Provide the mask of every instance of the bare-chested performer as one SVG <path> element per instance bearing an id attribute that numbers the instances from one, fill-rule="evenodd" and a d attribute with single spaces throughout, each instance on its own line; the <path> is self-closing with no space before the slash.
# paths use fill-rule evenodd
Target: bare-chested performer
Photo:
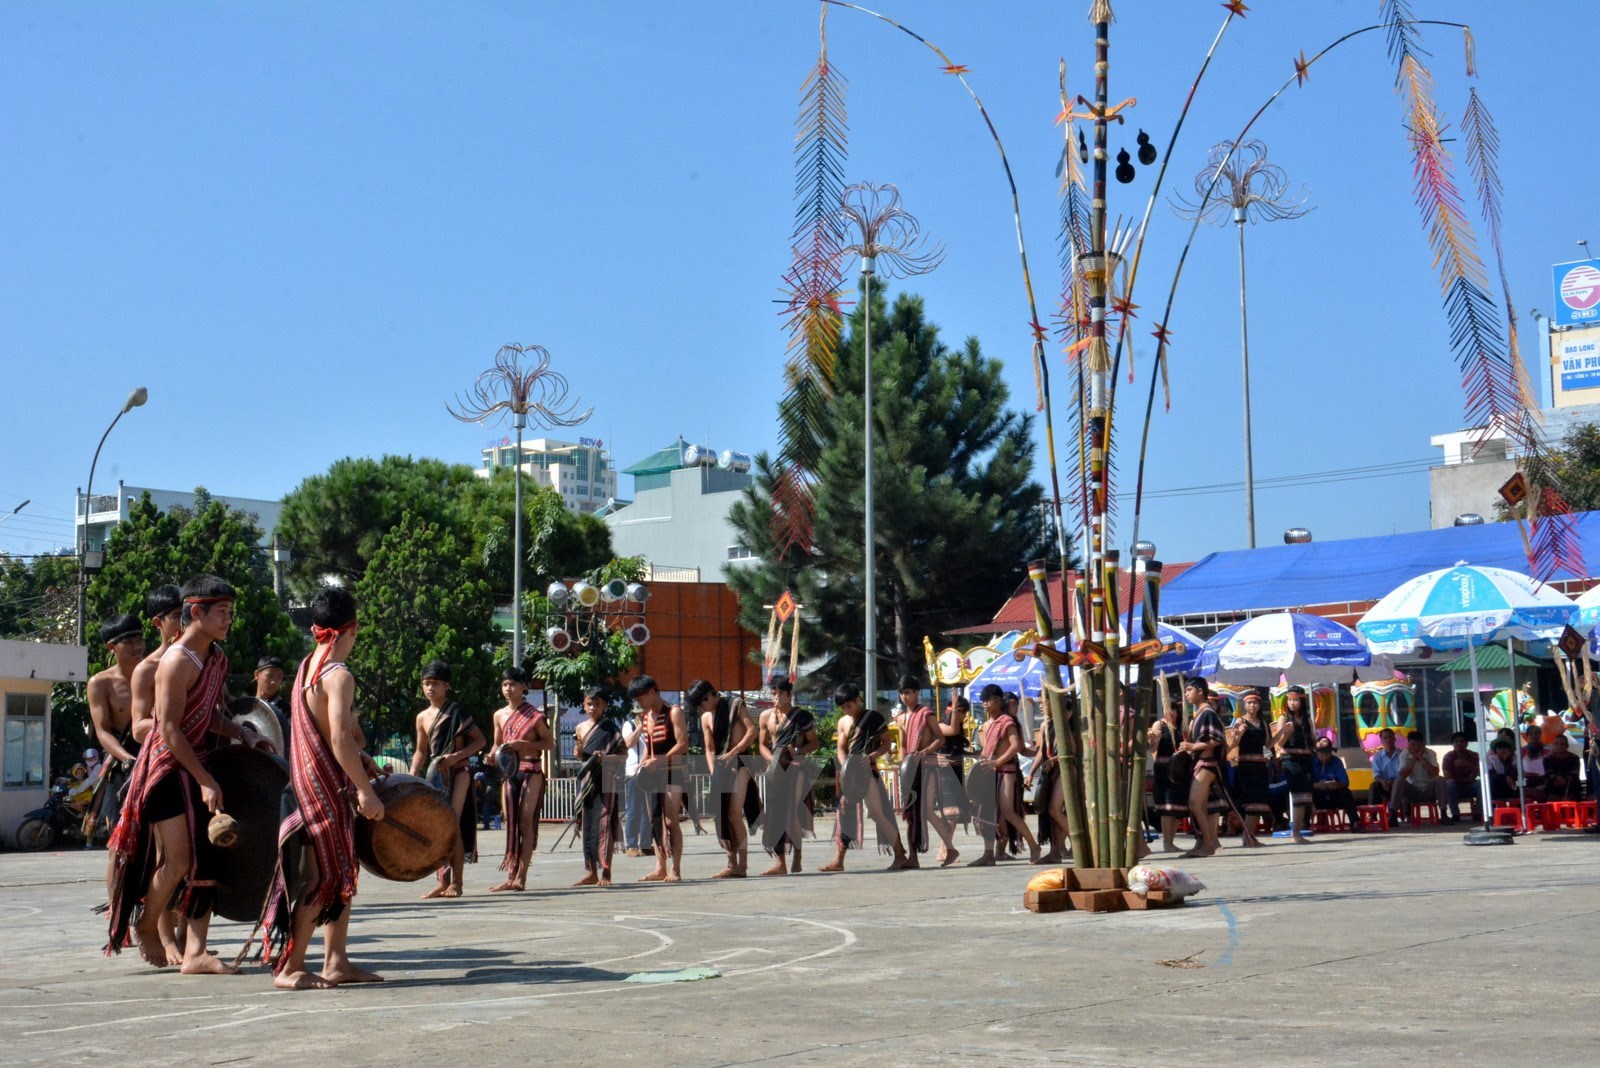
<path id="1" fill-rule="evenodd" d="M 1031 863 L 1039 863 L 1039 845 L 1022 816 L 1022 795 L 1019 757 L 1025 745 L 1017 720 L 1007 709 L 1005 692 L 997 685 L 992 683 L 984 687 L 980 695 L 987 718 L 983 726 L 981 757 L 972 772 L 972 786 L 981 799 L 976 819 L 984 840 L 984 854 L 968 866 L 992 866 L 996 860 L 996 840 L 1009 828 L 1029 847 Z"/>
<path id="2" fill-rule="evenodd" d="M 155 677 L 155 728 L 140 752 L 129 786 L 123 816 L 109 845 L 114 857 L 107 953 L 119 953 L 131 929 L 143 959 L 159 968 L 178 960 L 185 974 L 237 972 L 205 949 L 216 882 L 213 875 L 215 858 L 206 835 L 207 814 L 223 811 L 224 797 L 198 754 L 209 732 L 255 744 L 262 741 L 251 728 L 238 726 L 216 711 L 225 694 L 229 660 L 219 645 L 231 627 L 235 594 L 232 586 L 216 576 L 201 576 L 182 588 L 184 633 L 164 654 Z M 162 915 L 175 904 L 186 920 L 183 950 L 169 943 L 172 934 Z"/>
<path id="3" fill-rule="evenodd" d="M 450 799 L 458 818 L 459 832 L 448 866 L 440 869 L 439 884 L 423 898 L 460 897 L 463 891 L 464 868 L 468 849 L 467 836 L 473 836 L 475 845 L 476 814 L 469 811 L 467 802 L 471 791 L 470 758 L 484 748 L 487 743 L 482 731 L 467 712 L 449 698 L 452 676 L 450 664 L 435 659 L 424 666 L 421 683 L 423 692 L 429 703 L 416 717 L 416 747 L 411 774 L 420 777 L 435 776 Z"/>
<path id="4" fill-rule="evenodd" d="M 619 793 L 625 780 L 626 747 L 621 726 L 606 715 L 608 704 L 605 688 L 596 686 L 585 691 L 583 706 L 586 718 L 575 726 L 574 756 L 581 761 L 578 776 L 577 812 L 583 849 L 585 875 L 574 886 L 612 886 L 611 870 L 616 841 L 621 833 L 621 808 Z"/>
<path id="5" fill-rule="evenodd" d="M 639 786 L 645 797 L 656 859 L 655 869 L 639 881 L 645 882 L 676 882 L 680 880 L 683 839 L 680 820 L 685 798 L 683 758 L 690 744 L 685 713 L 680 706 L 670 706 L 661 698 L 656 681 L 650 675 L 640 675 L 629 684 L 628 697 L 640 709 L 642 730 L 646 739 L 646 756 L 641 760 L 637 774 Z"/>
<path id="6" fill-rule="evenodd" d="M 144 744 L 154 727 L 155 681 L 156 670 L 163 654 L 183 634 L 181 589 L 175 584 L 166 584 L 151 590 L 145 600 L 144 618 L 157 632 L 157 645 L 134 670 L 131 679 L 131 733 L 135 743 Z"/>
<path id="7" fill-rule="evenodd" d="M 502 808 L 506 830 L 506 849 L 500 869 L 508 874 L 503 882 L 491 888 L 491 892 L 524 891 L 532 856 L 537 848 L 539 823 L 545 792 L 545 777 L 541 760 L 543 753 L 554 748 L 554 741 L 545 713 L 525 700 L 530 679 L 524 668 L 512 667 L 502 673 L 501 692 L 506 703 L 493 717 L 494 742 L 490 754 L 491 760 L 500 760 L 511 769 L 505 777 Z"/>
<path id="8" fill-rule="evenodd" d="M 864 838 L 864 827 L 861 814 L 863 805 L 876 827 L 880 853 L 892 852 L 894 857 L 888 871 L 905 870 L 909 861 L 891 810 L 890 800 L 877 767 L 878 758 L 888 753 L 891 746 L 887 720 L 879 710 L 865 708 L 860 689 L 846 682 L 835 690 L 834 701 L 841 713 L 836 725 L 839 792 L 839 803 L 835 834 L 836 850 L 834 860 L 818 869 L 825 872 L 842 872 L 847 849 L 859 848 Z"/>
<path id="9" fill-rule="evenodd" d="M 942 867 L 955 863 L 960 854 L 953 844 L 954 824 L 945 818 L 939 799 L 938 754 L 946 742 L 938 727 L 938 718 L 931 708 L 920 703 L 921 683 L 914 675 L 901 677 L 899 684 L 900 707 L 896 714 L 903 756 L 899 782 L 902 816 L 907 826 L 906 841 L 909 868 L 920 867 L 918 854 L 927 851 L 929 824 L 940 839 L 941 845 L 936 858 Z"/>
<path id="10" fill-rule="evenodd" d="M 701 680 L 691 685 L 686 703 L 701 711 L 701 725 L 710 777 L 709 794 L 714 810 L 714 825 L 719 842 L 727 855 L 727 865 L 712 878 L 743 878 L 747 876 L 749 832 L 761 814 L 760 792 L 751 789 L 753 778 L 747 755 L 756 740 L 756 730 L 742 697 L 721 694 L 708 682 Z M 702 689 L 709 691 L 709 696 L 695 701 Z"/>
<path id="11" fill-rule="evenodd" d="M 102 749 L 104 764 L 90 807 L 91 840 L 110 833 L 117 823 L 121 809 L 121 790 L 130 775 L 139 747 L 132 734 L 132 674 L 145 654 L 145 643 L 140 622 L 131 613 L 108 618 L 101 627 L 101 638 L 114 658 L 111 666 L 93 676 L 87 684 L 87 699 L 93 728 Z"/>
<path id="12" fill-rule="evenodd" d="M 355 643 L 358 627 L 354 597 L 341 588 L 319 590 L 311 603 L 312 633 L 317 648 L 299 665 L 290 697 L 292 726 L 289 749 L 290 783 L 284 794 L 284 815 L 279 832 L 279 864 L 263 914 L 267 960 L 275 972 L 275 986 L 285 989 L 325 989 L 344 984 L 382 981 L 382 977 L 353 965 L 348 954 L 349 913 L 357 888 L 354 819 L 346 792 L 353 792 L 359 815 L 371 820 L 382 819 L 385 809 L 371 782 L 381 771 L 363 750 L 364 739 L 353 710 L 355 683 L 345 663 Z M 311 973 L 304 962 L 313 931 L 321 927 L 325 954 L 321 973 Z"/>
<path id="13" fill-rule="evenodd" d="M 802 871 L 802 838 L 811 833 L 813 821 L 811 764 L 803 757 L 819 749 L 820 742 L 814 717 L 808 710 L 795 708 L 793 698 L 793 683 L 786 675 L 773 677 L 774 705 L 759 717 L 759 743 L 762 760 L 766 763 L 766 819 L 763 829 L 763 845 L 776 861 L 763 875 L 783 875 Z M 786 859 L 785 850 L 792 851 L 792 863 Z"/>

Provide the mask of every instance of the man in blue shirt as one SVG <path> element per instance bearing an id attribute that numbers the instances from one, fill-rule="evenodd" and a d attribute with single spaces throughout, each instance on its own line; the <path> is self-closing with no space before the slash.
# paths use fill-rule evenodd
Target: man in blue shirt
<path id="1" fill-rule="evenodd" d="M 1345 812 L 1353 832 L 1360 832 L 1362 827 L 1355 800 L 1349 787 L 1348 773 L 1342 760 L 1336 755 L 1331 741 L 1325 737 L 1318 739 L 1314 747 L 1315 757 L 1311 764 L 1310 774 L 1314 809 L 1323 810 L 1341 810 Z"/>
<path id="2" fill-rule="evenodd" d="M 1397 749 L 1395 731 L 1385 727 L 1380 733 L 1380 748 L 1371 752 L 1369 759 L 1373 777 L 1369 791 L 1368 804 L 1389 806 L 1394 798 L 1394 791 L 1400 775 L 1402 755 Z"/>

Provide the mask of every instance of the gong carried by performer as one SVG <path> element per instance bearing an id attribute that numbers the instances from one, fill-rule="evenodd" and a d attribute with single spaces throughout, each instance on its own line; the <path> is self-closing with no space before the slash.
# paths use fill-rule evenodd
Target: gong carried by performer
<path id="1" fill-rule="evenodd" d="M 222 918 L 251 923 L 260 915 L 277 863 L 277 831 L 279 823 L 281 798 L 290 778 L 285 760 L 248 746 L 230 745 L 211 752 L 206 759 L 207 768 L 217 782 L 223 796 L 225 812 L 235 824 L 231 844 L 210 841 L 201 848 L 210 848 L 216 857 L 217 884 L 214 912 Z"/>
<path id="2" fill-rule="evenodd" d="M 358 816 L 355 826 L 355 847 L 360 864 L 372 875 L 396 881 L 413 882 L 433 872 L 450 858 L 459 830 L 456 814 L 447 796 L 421 778 L 404 774 L 392 774 L 375 781 L 374 788 L 385 809 L 385 818 L 375 821 Z"/>

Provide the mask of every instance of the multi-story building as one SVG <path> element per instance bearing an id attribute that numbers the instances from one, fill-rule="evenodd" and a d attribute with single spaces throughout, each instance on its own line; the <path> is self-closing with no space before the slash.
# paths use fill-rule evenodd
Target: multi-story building
<path id="1" fill-rule="evenodd" d="M 192 491 L 175 491 L 133 486 L 119 480 L 115 494 L 93 494 L 86 511 L 82 494 L 78 492 L 75 510 L 75 533 L 88 552 L 102 552 L 112 527 L 128 518 L 130 507 L 148 492 L 154 505 L 163 512 L 176 508 L 194 509 L 196 494 Z M 262 545 L 270 544 L 282 509 L 282 502 L 255 499 L 212 493 L 210 499 L 253 516 L 262 533 Z"/>
<path id="2" fill-rule="evenodd" d="M 618 555 L 644 557 L 656 581 L 723 582 L 726 568 L 751 559 L 751 555 L 737 546 L 737 532 L 727 515 L 751 480 L 749 456 L 735 452 L 716 453 L 708 447 L 690 444 L 681 438 L 625 470 L 634 477 L 634 501 L 603 516 L 611 531 L 614 550 Z"/>
<path id="3" fill-rule="evenodd" d="M 524 477 L 536 484 L 557 491 L 567 508 L 576 514 L 591 514 L 606 506 L 616 496 L 616 475 L 601 439 L 581 438 L 576 443 L 547 438 L 535 438 L 522 441 L 521 465 Z M 515 468 L 518 463 L 516 441 L 508 436 L 484 447 L 478 475 L 487 478 L 495 468 Z"/>

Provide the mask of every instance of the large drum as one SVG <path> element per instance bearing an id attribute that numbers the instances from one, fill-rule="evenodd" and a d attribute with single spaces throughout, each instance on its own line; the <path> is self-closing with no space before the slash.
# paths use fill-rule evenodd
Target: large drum
<path id="1" fill-rule="evenodd" d="M 289 780 L 287 765 L 281 758 L 236 744 L 216 750 L 205 756 L 206 767 L 221 789 L 224 810 L 238 823 L 237 840 L 227 848 L 203 842 L 198 847 L 214 851 L 217 886 L 214 910 L 217 915 L 239 922 L 253 922 L 260 917 L 277 864 L 282 795 Z"/>
<path id="2" fill-rule="evenodd" d="M 369 873 L 385 879 L 408 882 L 420 879 L 433 872 L 450 857 L 459 833 L 457 817 L 447 796 L 422 779 L 409 775 L 393 774 L 375 782 L 375 791 L 385 807 L 385 818 L 376 822 L 358 816 L 355 827 L 356 851 L 361 864 Z"/>

